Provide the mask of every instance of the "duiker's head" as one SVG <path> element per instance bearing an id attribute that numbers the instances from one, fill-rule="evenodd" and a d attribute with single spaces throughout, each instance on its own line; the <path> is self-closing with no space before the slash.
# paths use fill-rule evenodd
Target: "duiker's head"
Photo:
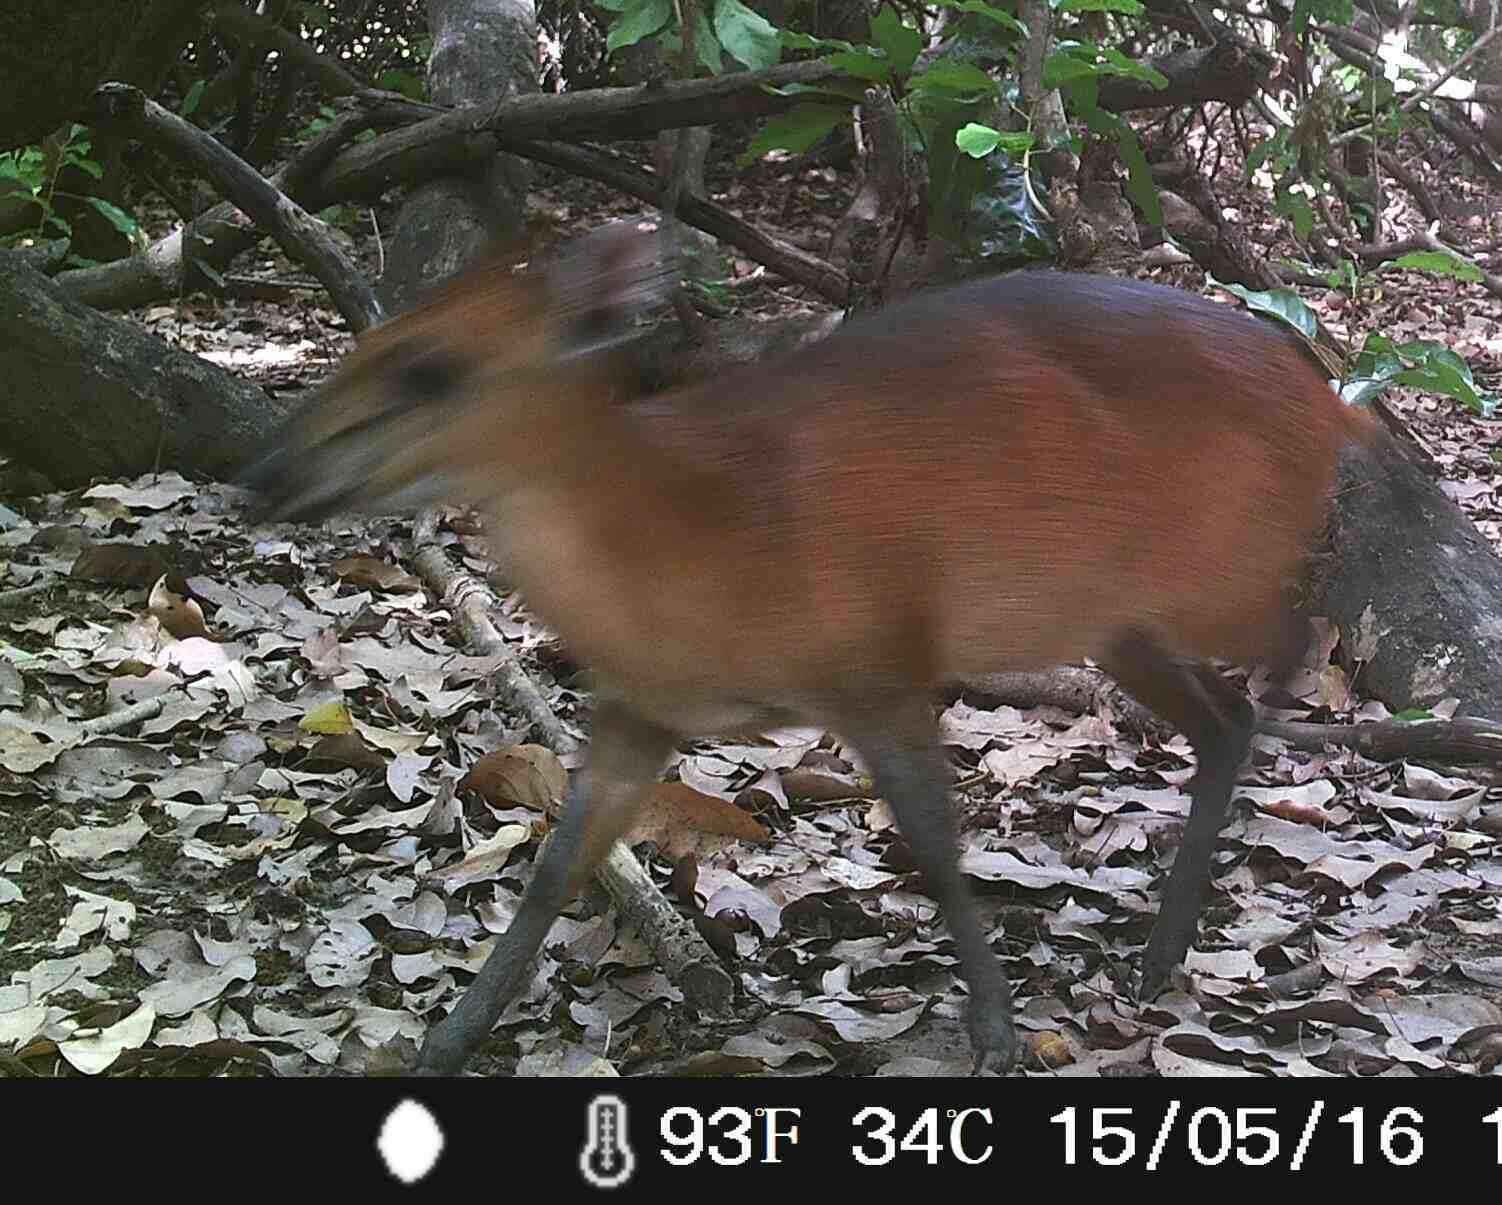
<path id="1" fill-rule="evenodd" d="M 580 403 L 571 393 L 594 388 L 600 376 L 587 363 L 626 328 L 631 315 L 664 293 L 667 281 L 656 238 L 633 223 L 614 223 L 576 241 L 544 267 L 523 270 L 516 256 L 494 256 L 442 288 L 422 306 L 367 333 L 331 380 L 291 420 L 241 479 L 264 497 L 264 518 L 313 520 L 342 510 L 405 511 L 439 501 L 478 501 L 515 483 L 506 480 L 508 461 L 525 468 L 529 427 L 558 407 Z"/>

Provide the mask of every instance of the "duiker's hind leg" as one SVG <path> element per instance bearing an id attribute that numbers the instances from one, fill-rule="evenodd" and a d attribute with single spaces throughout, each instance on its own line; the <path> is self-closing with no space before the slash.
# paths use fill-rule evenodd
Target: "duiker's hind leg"
<path id="1" fill-rule="evenodd" d="M 1214 848 L 1225 819 L 1235 778 L 1245 757 L 1253 727 L 1254 712 L 1247 698 L 1206 664 L 1169 655 L 1143 632 L 1124 633 L 1099 665 L 1128 692 L 1183 733 L 1195 750 L 1199 766 L 1189 785 L 1191 810 L 1142 962 L 1140 988 L 1141 998 L 1150 999 L 1165 985 L 1173 969 L 1181 965 L 1195 937 L 1209 879 Z"/>
<path id="2" fill-rule="evenodd" d="M 595 709 L 588 772 L 577 774 L 561 819 L 541 855 L 515 918 L 454 1010 L 429 1032 L 419 1059 L 418 1074 L 432 1076 L 457 1074 L 470 1055 L 484 1042 L 508 1001 L 520 990 L 540 946 L 561 909 L 586 882 L 614 841 L 626 832 L 673 745 L 672 734 L 640 718 L 622 704 L 602 700 Z"/>
<path id="3" fill-rule="evenodd" d="M 936 894 L 955 943 L 970 996 L 967 1019 L 978 1070 L 1008 1071 L 1016 1060 L 1017 1044 L 1008 981 L 979 924 L 973 897 L 957 865 L 958 837 L 947 795 L 949 770 L 925 699 L 884 716 L 866 715 L 854 724 L 846 716 L 836 729 L 852 741 L 870 767 L 880 794 L 888 800 L 929 889 Z"/>

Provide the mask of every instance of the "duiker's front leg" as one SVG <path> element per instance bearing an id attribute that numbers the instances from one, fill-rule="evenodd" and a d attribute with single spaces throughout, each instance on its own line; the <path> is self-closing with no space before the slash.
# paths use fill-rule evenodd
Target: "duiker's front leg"
<path id="1" fill-rule="evenodd" d="M 457 1075 L 470 1055 L 484 1042 L 508 1001 L 520 990 L 540 946 L 557 915 L 598 866 L 611 844 L 626 832 L 672 746 L 673 736 L 615 701 L 602 701 L 596 706 L 588 772 L 577 774 L 561 819 L 541 855 L 516 916 L 453 1011 L 429 1032 L 418 1062 L 419 1075 Z"/>

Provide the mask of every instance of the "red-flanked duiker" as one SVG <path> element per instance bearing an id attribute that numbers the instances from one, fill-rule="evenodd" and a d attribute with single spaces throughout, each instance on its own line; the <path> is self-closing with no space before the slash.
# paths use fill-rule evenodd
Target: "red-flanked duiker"
<path id="1" fill-rule="evenodd" d="M 1304 644 L 1284 591 L 1319 532 L 1339 452 L 1376 428 L 1341 402 L 1290 333 L 1232 309 L 1168 287 L 1098 276 L 1028 272 L 912 295 L 779 362 L 753 364 L 636 404 L 619 399 L 613 357 L 576 353 L 573 343 L 647 256 L 613 238 L 568 273 L 517 272 L 499 261 L 460 279 L 422 308 L 372 331 L 250 475 L 275 517 L 309 519 L 344 508 L 403 509 L 438 500 L 477 503 L 509 581 L 599 679 L 588 774 L 580 774 L 513 922 L 454 1011 L 428 1034 L 419 1070 L 456 1074 L 521 986 L 552 921 L 622 833 L 676 741 L 802 722 L 827 726 L 857 747 L 894 810 L 924 880 L 942 904 L 970 993 L 968 1021 L 978 1067 L 1009 1068 L 1017 1054 L 1009 987 L 962 878 L 933 703 L 936 688 L 975 675 L 1090 658 L 1191 742 L 1197 756 L 1190 816 L 1141 965 L 1143 991 L 1158 990 L 1194 940 L 1213 849 L 1254 722 L 1251 705 L 1205 659 L 1291 667 Z"/>

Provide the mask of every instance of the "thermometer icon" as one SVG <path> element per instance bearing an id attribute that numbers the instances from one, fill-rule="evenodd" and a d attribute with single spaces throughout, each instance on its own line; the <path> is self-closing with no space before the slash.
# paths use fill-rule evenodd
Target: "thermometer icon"
<path id="1" fill-rule="evenodd" d="M 609 1189 L 623 1185 L 635 1170 L 635 1156 L 629 1145 L 626 1134 L 626 1105 L 620 1097 L 609 1094 L 595 1096 L 588 1106 L 588 1131 L 586 1143 L 580 1155 L 580 1168 L 585 1181 L 598 1188 Z"/>

